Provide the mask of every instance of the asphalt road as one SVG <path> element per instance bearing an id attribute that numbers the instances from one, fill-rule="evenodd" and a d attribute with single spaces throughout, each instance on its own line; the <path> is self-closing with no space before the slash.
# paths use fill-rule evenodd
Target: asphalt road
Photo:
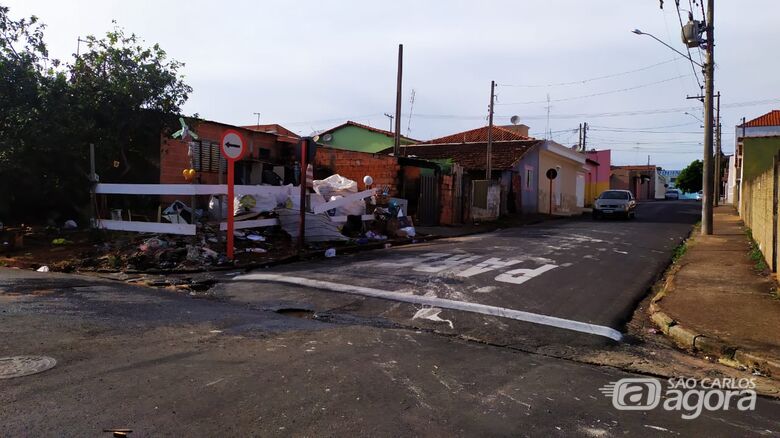
<path id="1" fill-rule="evenodd" d="M 599 389 L 620 379 L 642 377 L 610 367 L 589 365 L 440 335 L 431 332 L 340 321 L 327 322 L 298 318 L 229 301 L 195 299 L 178 291 L 145 289 L 116 282 L 59 274 L 0 269 L 0 356 L 43 355 L 57 359 L 57 366 L 42 373 L 0 381 L 0 436 L 111 436 L 104 429 L 132 429 L 131 437 L 160 436 L 555 436 L 611 437 L 625 436 L 777 436 L 780 426 L 780 402 L 760 397 L 753 411 L 704 411 L 696 419 L 684 420 L 679 412 L 658 408 L 645 411 L 619 411 Z"/>
<path id="2" fill-rule="evenodd" d="M 700 204 L 694 201 L 662 201 L 639 204 L 636 220 L 614 220 L 570 219 L 417 245 L 336 257 L 315 262 L 299 263 L 261 270 L 238 278 L 224 289 L 225 296 L 266 308 L 281 306 L 292 298 L 290 305 L 303 306 L 324 313 L 340 307 L 339 314 L 350 313 L 366 317 L 381 317 L 405 326 L 414 325 L 504 344 L 525 343 L 590 344 L 617 340 L 638 303 L 670 262 L 673 251 L 690 232 L 700 213 Z M 388 291 L 386 303 L 378 304 L 375 299 L 355 301 L 355 297 L 375 294 Z M 495 313 L 488 316 L 459 308 L 460 302 L 481 309 L 486 306 Z M 522 323 L 504 316 L 523 311 Z M 410 306 L 396 306 L 394 302 L 412 302 Z"/>

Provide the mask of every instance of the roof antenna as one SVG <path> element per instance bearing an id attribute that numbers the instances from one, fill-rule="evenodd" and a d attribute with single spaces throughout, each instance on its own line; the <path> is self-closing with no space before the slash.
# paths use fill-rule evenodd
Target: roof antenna
<path id="1" fill-rule="evenodd" d="M 547 122 L 545 134 L 546 134 L 546 139 L 547 139 L 551 140 L 551 136 L 550 127 L 549 122 L 550 124 L 550 107 L 551 109 L 550 100 L 550 96 L 548 92 L 547 95 L 547 108 L 546 106 L 547 112 Z"/>
<path id="2" fill-rule="evenodd" d="M 407 137 L 409 137 L 411 130 L 410 128 L 413 110 L 414 103 L 415 99 L 415 93 L 416 95 L 415 89 L 412 89 L 411 92 L 410 105 L 410 109 L 407 128 Z"/>

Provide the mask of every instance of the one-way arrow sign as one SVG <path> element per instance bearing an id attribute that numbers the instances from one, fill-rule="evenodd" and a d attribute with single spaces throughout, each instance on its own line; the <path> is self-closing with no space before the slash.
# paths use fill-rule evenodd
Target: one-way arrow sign
<path id="1" fill-rule="evenodd" d="M 226 160 L 233 161 L 241 159 L 246 154 L 246 145 L 241 135 L 236 130 L 226 130 L 222 138 L 221 145 L 222 153 Z"/>

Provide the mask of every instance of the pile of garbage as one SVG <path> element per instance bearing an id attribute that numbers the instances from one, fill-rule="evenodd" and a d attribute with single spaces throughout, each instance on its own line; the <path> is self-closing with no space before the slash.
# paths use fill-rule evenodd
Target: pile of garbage
<path id="1" fill-rule="evenodd" d="M 112 272 L 195 271 L 217 267 L 242 267 L 286 258 L 297 254 L 296 244 L 300 218 L 300 188 L 289 186 L 276 186 L 271 190 L 255 190 L 251 193 L 236 193 L 232 215 L 236 225 L 234 232 L 234 261 L 227 258 L 224 219 L 227 214 L 227 202 L 217 197 L 210 198 L 207 210 L 195 209 L 178 199 L 162 211 L 160 217 L 171 223 L 196 225 L 197 235 L 153 234 L 149 233 L 137 234 L 118 231 L 106 231 L 99 243 L 95 244 L 95 233 L 88 230 L 78 231 L 76 222 L 69 221 L 48 237 L 48 249 L 62 247 L 63 265 L 51 260 L 32 269 L 73 270 Z M 313 180 L 313 192 L 308 194 L 305 215 L 305 243 L 310 250 L 327 250 L 328 257 L 336 254 L 336 248 L 352 245 L 361 245 L 416 237 L 416 231 L 411 218 L 406 215 L 406 200 L 388 197 L 388 188 L 359 191 L 357 182 L 336 174 L 321 180 Z M 0 229 L 4 251 L 17 253 L 22 243 L 20 234 Z M 74 245 L 72 232 L 84 232 L 82 238 Z M 251 224 L 244 221 L 259 221 Z"/>

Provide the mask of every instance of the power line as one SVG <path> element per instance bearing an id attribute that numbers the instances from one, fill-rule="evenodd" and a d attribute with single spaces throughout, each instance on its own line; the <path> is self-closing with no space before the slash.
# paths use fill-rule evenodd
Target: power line
<path id="1" fill-rule="evenodd" d="M 597 128 L 606 129 L 613 129 L 617 130 L 621 129 L 634 130 L 644 130 L 663 129 L 677 127 L 687 126 L 699 122 L 686 122 L 686 123 L 671 125 L 660 126 L 650 127 L 635 128 L 615 127 L 595 125 L 591 127 Z"/>
<path id="2" fill-rule="evenodd" d="M 690 48 L 686 44 L 686 48 L 691 66 L 698 85 L 700 90 L 702 89 L 702 85 L 698 77 L 695 66 L 692 60 Z M 677 14 L 680 26 L 682 32 L 684 27 L 680 13 L 680 0 L 675 0 L 677 10 Z M 701 53 L 698 54 L 701 60 Z M 701 63 L 703 66 L 703 61 Z"/>
<path id="3" fill-rule="evenodd" d="M 658 81 L 631 87 L 614 90 L 612 90 L 596 93 L 566 98 L 538 101 L 517 102 L 505 103 L 500 103 L 495 105 L 520 105 L 568 101 L 594 97 L 630 91 L 655 85 L 667 82 L 689 76 L 687 75 L 681 75 Z"/>
<path id="4" fill-rule="evenodd" d="M 555 83 L 543 84 L 496 84 L 503 87 L 534 88 L 539 88 L 561 86 L 580 85 L 586 83 L 604 79 L 612 78 L 633 73 L 647 70 L 655 67 L 673 62 L 678 58 L 675 58 L 664 61 L 640 68 L 623 72 L 600 76 L 576 81 Z"/>
<path id="5" fill-rule="evenodd" d="M 655 131 L 636 129 L 606 129 L 592 128 L 593 131 L 603 132 L 626 133 L 634 133 L 657 134 L 690 134 L 701 135 L 703 131 Z"/>

